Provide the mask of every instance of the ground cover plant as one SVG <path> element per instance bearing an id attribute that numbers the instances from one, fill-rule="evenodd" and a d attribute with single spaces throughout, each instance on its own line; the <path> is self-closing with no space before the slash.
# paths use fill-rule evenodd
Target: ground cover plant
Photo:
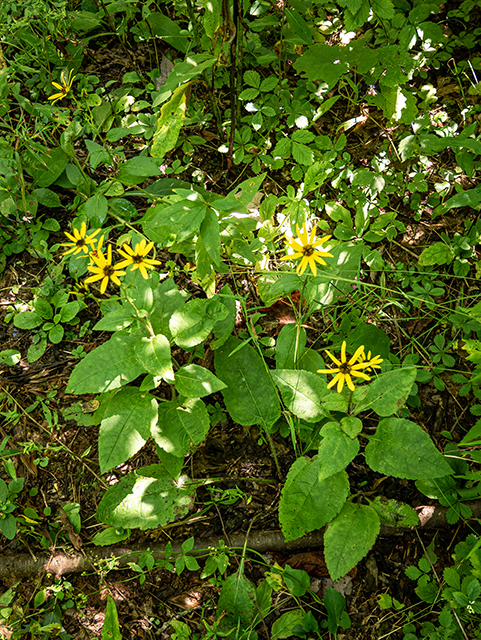
<path id="1" fill-rule="evenodd" d="M 0 288 L 1 292 L 0 405 L 0 512 L 2 593 L 0 635 L 7 638 L 166 637 L 179 638 L 481 638 L 481 589 L 479 523 L 481 416 L 479 261 L 481 188 L 478 183 L 481 105 L 480 3 L 403 0 L 180 1 L 138 3 L 130 0 L 21 0 L 0 6 Z"/>

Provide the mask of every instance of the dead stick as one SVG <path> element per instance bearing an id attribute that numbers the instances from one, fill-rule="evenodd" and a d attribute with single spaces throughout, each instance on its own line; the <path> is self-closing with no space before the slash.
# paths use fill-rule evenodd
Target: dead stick
<path id="1" fill-rule="evenodd" d="M 0 555 L 0 578 L 30 578 L 50 573 L 57 577 L 69 573 L 92 570 L 94 562 L 104 559 L 117 558 L 117 567 L 125 567 L 130 562 L 138 562 L 140 555 L 146 551 L 145 547 L 105 547 L 90 549 L 84 554 L 77 552 L 56 552 L 52 554 L 37 554 L 36 562 L 29 554 Z M 248 548 L 259 552 L 272 551 L 291 551 L 307 548 L 318 548 L 323 546 L 324 529 L 311 532 L 296 540 L 285 543 L 282 531 L 260 531 L 252 533 L 248 541 Z M 424 506 L 416 508 L 420 521 L 420 529 L 437 528 L 449 525 L 446 519 L 447 508 L 438 506 Z M 198 538 L 191 553 L 198 556 L 205 554 L 209 547 L 217 547 L 221 537 Z M 399 526 L 395 527 L 381 526 L 380 536 L 403 535 L 413 527 Z M 231 546 L 235 548 L 242 548 L 245 543 L 245 533 L 229 534 Z M 481 501 L 465 502 L 473 511 L 473 518 L 481 518 Z M 165 547 L 156 545 L 148 547 L 156 559 L 163 559 Z M 172 544 L 174 556 L 182 553 L 181 543 Z"/>

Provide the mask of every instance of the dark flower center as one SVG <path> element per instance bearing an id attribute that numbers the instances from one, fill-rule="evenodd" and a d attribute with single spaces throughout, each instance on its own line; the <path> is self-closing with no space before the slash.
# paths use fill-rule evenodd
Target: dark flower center
<path id="1" fill-rule="evenodd" d="M 86 242 L 84 238 L 81 238 L 76 241 L 76 247 L 81 248 L 85 246 L 86 246 Z"/>
<path id="2" fill-rule="evenodd" d="M 144 259 L 142 255 L 140 255 L 136 254 L 132 256 L 133 262 L 135 264 L 139 264 L 143 263 Z"/>
<path id="3" fill-rule="evenodd" d="M 303 248 L 303 255 L 306 257 L 310 257 L 315 251 L 314 247 L 311 245 L 305 245 Z"/>
<path id="4" fill-rule="evenodd" d="M 339 371 L 344 375 L 345 375 L 349 374 L 351 370 L 351 366 L 346 362 L 340 364 Z"/>
<path id="5" fill-rule="evenodd" d="M 111 277 L 115 272 L 115 270 L 113 266 L 109 264 L 110 265 L 106 265 L 103 270 L 104 272 L 104 276 Z"/>

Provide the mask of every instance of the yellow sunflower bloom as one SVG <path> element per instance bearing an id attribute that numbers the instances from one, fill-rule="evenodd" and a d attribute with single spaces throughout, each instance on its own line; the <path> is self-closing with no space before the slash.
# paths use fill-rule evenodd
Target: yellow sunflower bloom
<path id="1" fill-rule="evenodd" d="M 132 270 L 138 269 L 144 279 L 148 279 L 148 274 L 147 269 L 154 269 L 156 265 L 162 264 L 158 260 L 146 258 L 146 255 L 151 251 L 154 246 L 154 241 L 147 244 L 144 237 L 139 244 L 138 242 L 133 250 L 128 244 L 124 244 L 122 249 L 119 249 L 119 253 L 126 259 L 117 264 L 117 267 L 124 268 L 131 265 Z"/>
<path id="2" fill-rule="evenodd" d="M 105 291 L 109 282 L 109 279 L 119 286 L 121 285 L 121 281 L 119 280 L 119 276 L 123 276 L 127 272 L 119 270 L 122 268 L 118 265 L 112 265 L 112 249 L 111 245 L 108 245 L 107 254 L 107 259 L 103 254 L 102 249 L 103 235 L 99 240 L 97 248 L 95 252 L 90 254 L 91 262 L 88 267 L 88 270 L 95 274 L 87 278 L 84 283 L 88 284 L 102 279 L 100 291 L 102 295 Z"/>
<path id="3" fill-rule="evenodd" d="M 331 239 L 331 235 L 322 236 L 319 240 L 316 240 L 316 228 L 315 224 L 309 236 L 305 228 L 301 231 L 296 224 L 298 238 L 296 239 L 285 237 L 287 245 L 295 252 L 292 254 L 288 254 L 280 258 L 280 260 L 287 260 L 301 258 L 296 270 L 298 274 L 302 275 L 308 266 L 315 277 L 317 274 L 317 268 L 316 263 L 323 265 L 327 264 L 323 258 L 326 257 L 334 257 L 331 253 L 316 248 Z"/>
<path id="4" fill-rule="evenodd" d="M 335 376 L 327 386 L 330 390 L 337 382 L 337 392 L 341 393 L 345 383 L 351 391 L 355 390 L 352 377 L 357 377 L 369 381 L 372 379 L 361 369 L 367 369 L 380 368 L 380 363 L 384 360 L 378 356 L 364 361 L 364 357 L 365 351 L 364 346 L 360 346 L 349 360 L 347 360 L 346 351 L 346 341 L 343 341 L 341 348 L 341 355 L 340 360 L 326 350 L 326 353 L 337 366 L 337 368 L 316 371 L 319 373 L 326 374 L 330 374 Z M 370 357 L 370 351 L 368 355 Z"/>
<path id="5" fill-rule="evenodd" d="M 87 230 L 86 223 L 82 222 L 80 230 L 76 229 L 73 229 L 73 234 L 66 232 L 63 233 L 72 241 L 67 243 L 61 243 L 60 246 L 71 247 L 62 254 L 67 255 L 73 253 L 74 255 L 79 253 L 82 251 L 87 255 L 89 251 L 89 245 L 94 246 L 95 241 L 94 239 L 100 229 L 95 230 L 92 234 L 87 235 Z"/>
<path id="6" fill-rule="evenodd" d="M 48 100 L 52 100 L 52 106 L 57 101 L 67 96 L 67 95 L 71 89 L 73 81 L 77 76 L 72 77 L 73 69 L 71 69 L 67 80 L 66 70 L 62 71 L 61 76 L 61 84 L 52 81 L 52 85 L 59 90 L 59 92 L 48 97 Z"/>

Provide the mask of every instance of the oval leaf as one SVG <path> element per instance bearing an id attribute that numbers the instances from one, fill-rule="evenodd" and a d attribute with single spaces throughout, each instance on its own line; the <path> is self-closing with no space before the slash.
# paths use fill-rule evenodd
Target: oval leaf
<path id="1" fill-rule="evenodd" d="M 193 364 L 182 366 L 175 374 L 175 387 L 179 394 L 186 397 L 199 398 L 216 392 L 226 387 L 226 385 L 210 371 L 198 365 Z"/>
<path id="2" fill-rule="evenodd" d="M 322 481 L 319 480 L 320 459 L 316 456 L 312 458 L 302 457 L 295 461 L 288 473 L 285 485 L 282 491 L 279 509 L 279 518 L 282 531 L 286 541 L 294 540 L 309 532 L 322 527 L 338 514 L 349 493 L 349 484 L 347 474 L 342 471 Z"/>
<path id="3" fill-rule="evenodd" d="M 222 392 L 228 412 L 235 421 L 244 426 L 256 424 L 271 425 L 280 417 L 279 397 L 261 358 L 251 346 L 232 336 L 227 342 L 215 352 L 215 362 L 216 374 L 227 386 Z"/>
<path id="4" fill-rule="evenodd" d="M 362 559 L 374 545 L 380 530 L 380 521 L 376 512 L 369 506 L 347 502 L 335 519 L 330 522 L 324 535 L 325 553 L 326 563 L 332 580 L 336 580 L 342 577 Z"/>
<path id="5" fill-rule="evenodd" d="M 197 299 L 189 301 L 178 310 L 174 312 L 169 322 L 169 327 L 175 342 L 179 346 L 186 349 L 193 347 L 202 342 L 208 337 L 216 322 L 225 318 L 228 314 L 226 307 L 219 301 L 211 299 Z"/>
<path id="6" fill-rule="evenodd" d="M 450 475 L 452 470 L 442 455 L 436 448 L 429 435 L 419 426 L 409 420 L 398 418 L 388 418 L 380 421 L 375 434 L 371 436 L 365 450 L 366 462 L 373 470 L 386 475 L 414 480 L 436 478 Z"/>
<path id="7" fill-rule="evenodd" d="M 274 380 L 281 392 L 282 398 L 288 409 L 290 411 L 307 422 L 315 422 L 326 415 L 322 405 L 323 398 L 329 394 L 325 381 L 317 374 L 302 370 L 276 370 L 271 372 Z"/>
<path id="8" fill-rule="evenodd" d="M 208 413 L 204 403 L 198 399 L 191 399 L 179 408 L 174 402 L 161 403 L 158 410 L 159 418 L 157 425 L 152 430 L 152 435 L 157 444 L 166 452 L 177 457 L 184 457 L 188 452 L 191 446 L 200 444 L 206 437 L 210 424 Z"/>

